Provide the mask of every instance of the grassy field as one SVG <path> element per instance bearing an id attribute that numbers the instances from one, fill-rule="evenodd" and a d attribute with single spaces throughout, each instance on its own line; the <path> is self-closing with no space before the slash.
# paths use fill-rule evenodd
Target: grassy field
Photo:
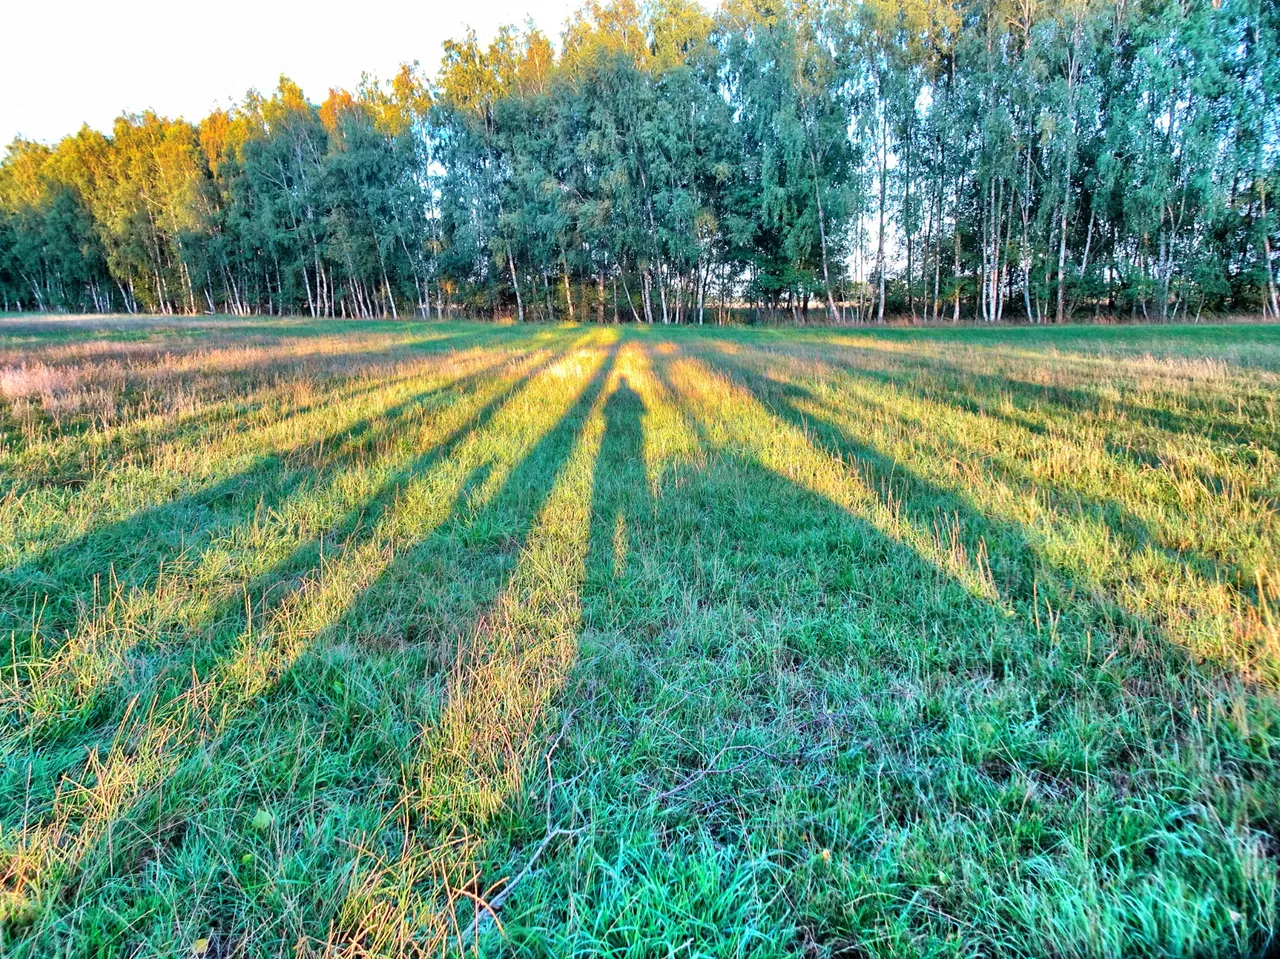
<path id="1" fill-rule="evenodd" d="M 392 956 L 447 953 L 637 956 L 1230 956 L 1264 952 L 1280 922 L 1280 326 L 904 331 L 717 331 L 281 321 L 39 320 L 0 319 L 0 946 L 6 956 Z"/>

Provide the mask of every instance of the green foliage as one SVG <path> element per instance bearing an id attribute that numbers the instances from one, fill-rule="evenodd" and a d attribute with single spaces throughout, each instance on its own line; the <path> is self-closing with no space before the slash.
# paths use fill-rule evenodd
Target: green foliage
<path id="1" fill-rule="evenodd" d="M 1279 319 L 1280 53 L 1275 5 L 1261 0 L 1138 3 L 1113 0 L 727 0 L 713 14 L 693 0 L 613 0 L 587 4 L 568 21 L 557 45 L 535 28 L 503 28 L 487 47 L 472 33 L 446 44 L 439 72 L 430 80 L 408 65 L 390 82 L 334 91 L 318 106 L 285 78 L 269 98 L 252 91 L 239 106 L 193 125 L 148 114 L 121 116 L 109 137 L 85 130 L 52 148 L 17 141 L 0 164 L 0 308 L 380 316 L 460 314 L 681 323 L 738 318 L 845 321 L 883 320 L 888 311 L 918 318 L 1053 321 L 1099 314 L 1173 320 L 1217 312 L 1256 312 Z"/>

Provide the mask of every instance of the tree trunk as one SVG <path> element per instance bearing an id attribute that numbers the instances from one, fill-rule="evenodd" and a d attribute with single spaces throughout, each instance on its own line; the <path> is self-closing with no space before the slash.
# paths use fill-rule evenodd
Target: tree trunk
<path id="1" fill-rule="evenodd" d="M 1280 320 L 1280 296 L 1277 291 L 1277 286 L 1272 259 L 1272 251 L 1267 221 L 1266 197 L 1265 184 L 1260 187 L 1261 199 L 1261 219 L 1263 231 L 1263 242 L 1266 272 L 1272 318 Z"/>
<path id="2" fill-rule="evenodd" d="M 882 118 L 879 196 L 879 225 L 876 264 L 878 280 L 878 297 L 877 320 L 880 324 L 884 322 L 886 289 L 885 274 L 885 219 L 887 175 L 887 121 Z"/>
<path id="3" fill-rule="evenodd" d="M 517 302 L 518 316 L 518 320 L 521 324 L 525 322 L 525 316 L 522 295 L 512 252 L 508 246 L 508 262 L 510 274 Z"/>
<path id="4" fill-rule="evenodd" d="M 1060 324 L 1064 322 L 1065 312 L 1065 280 L 1067 237 L 1072 163 L 1072 151 L 1068 151 L 1064 187 L 1064 193 L 1060 223 L 1060 230 L 1058 260 L 1058 280 L 1056 314 L 1056 323 Z"/>
<path id="5" fill-rule="evenodd" d="M 958 187 L 957 185 L 957 213 L 954 226 L 954 290 L 953 323 L 958 323 L 960 318 L 960 288 L 961 266 L 961 242 L 959 230 Z"/>
<path id="6" fill-rule="evenodd" d="M 837 317 L 836 309 L 832 290 L 829 270 L 828 245 L 824 209 L 822 203 L 817 161 L 811 143 L 809 150 L 814 180 L 815 201 L 818 217 L 822 265 L 827 304 L 829 316 L 834 323 Z M 701 315 L 699 322 L 701 324 Z"/>
<path id="7" fill-rule="evenodd" d="M 663 275 L 663 271 L 660 266 L 654 271 L 660 299 L 662 311 L 663 325 L 670 325 L 670 316 L 666 291 L 666 286 Z"/>

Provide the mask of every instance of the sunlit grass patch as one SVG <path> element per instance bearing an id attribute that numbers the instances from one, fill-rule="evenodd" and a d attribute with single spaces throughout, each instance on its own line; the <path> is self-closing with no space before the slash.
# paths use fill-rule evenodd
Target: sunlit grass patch
<path id="1" fill-rule="evenodd" d="M 22 402 L 35 393 L 6 388 L 7 443 L 0 451 L 0 946 L 11 955 L 396 955 L 453 951 L 720 955 L 1231 955 L 1262 951 L 1276 926 L 1280 775 L 1277 771 L 1280 444 L 1274 414 L 1280 346 L 1241 327 L 1087 339 L 1077 332 L 897 335 L 412 325 L 180 324 L 110 328 L 25 326 L 4 368 L 62 370 L 109 393 L 115 418 Z"/>

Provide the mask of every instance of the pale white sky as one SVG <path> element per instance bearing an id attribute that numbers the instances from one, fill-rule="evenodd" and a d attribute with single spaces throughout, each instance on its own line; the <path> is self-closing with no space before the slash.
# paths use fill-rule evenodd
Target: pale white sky
<path id="1" fill-rule="evenodd" d="M 433 75 L 440 62 L 441 43 L 472 25 L 486 41 L 502 23 L 522 24 L 530 16 L 553 40 L 579 0 L 312 0 L 219 0 L 199 4 L 177 0 L 46 0 L 42 2 L 4 3 L 0 18 L 0 151 L 17 135 L 52 143 L 85 123 L 105 131 L 120 112 L 152 109 L 163 115 L 197 121 L 217 105 L 240 99 L 251 86 L 269 93 L 282 73 L 292 77 L 313 101 L 322 100 L 331 86 L 354 87 L 363 71 L 389 78 L 402 62 L 417 60 Z"/>

